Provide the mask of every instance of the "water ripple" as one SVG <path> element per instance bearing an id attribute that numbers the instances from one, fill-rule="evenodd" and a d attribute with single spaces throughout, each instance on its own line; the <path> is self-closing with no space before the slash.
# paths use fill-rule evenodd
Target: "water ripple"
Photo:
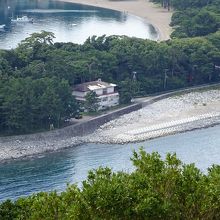
<path id="1" fill-rule="evenodd" d="M 54 9 L 28 9 L 24 10 L 21 10 L 21 12 L 32 13 L 44 13 L 48 14 L 53 13 L 96 13 L 99 11 L 95 10 L 70 10 Z"/>

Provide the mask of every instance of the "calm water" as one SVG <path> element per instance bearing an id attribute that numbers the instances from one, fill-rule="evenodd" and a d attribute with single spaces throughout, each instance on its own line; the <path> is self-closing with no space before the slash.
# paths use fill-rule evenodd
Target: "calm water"
<path id="1" fill-rule="evenodd" d="M 96 7 L 84 6 L 80 5 L 46 0 L 10 0 L 6 1 L 0 1 L 0 24 L 6 24 L 5 30 L 0 29 L 0 49 L 8 49 L 16 47 L 19 42 L 27 37 L 32 33 L 41 31 L 42 30 L 49 31 L 55 33 L 56 38 L 55 41 L 66 42 L 82 43 L 90 36 L 96 35 L 100 36 L 104 34 L 109 35 L 122 35 L 133 36 L 141 38 L 146 38 L 154 40 L 158 38 L 158 34 L 152 26 L 141 19 L 137 17 L 123 13 L 117 12 L 112 10 L 102 9 Z M 34 19 L 34 23 L 12 24 L 9 22 L 11 17 L 23 16 L 26 15 L 29 17 Z"/>
<path id="2" fill-rule="evenodd" d="M 106 166 L 110 167 L 115 171 L 122 170 L 127 171 L 131 171 L 133 168 L 132 164 L 129 159 L 132 155 L 132 151 L 133 149 L 137 150 L 142 145 L 147 152 L 157 151 L 164 157 L 167 152 L 176 152 L 179 158 L 185 163 L 195 163 L 201 170 L 205 172 L 207 168 L 213 164 L 220 164 L 220 126 L 184 133 L 178 134 L 140 143 L 123 145 L 112 145 L 90 144 L 75 147 L 59 152 L 45 155 L 45 156 L 37 159 L 18 161 L 7 164 L 0 164 L 0 200 L 4 200 L 8 198 L 15 199 L 20 196 L 24 196 L 39 191 L 47 191 L 55 189 L 59 190 L 64 190 L 67 182 L 72 183 L 80 182 L 86 178 L 88 170 L 102 166 Z"/>

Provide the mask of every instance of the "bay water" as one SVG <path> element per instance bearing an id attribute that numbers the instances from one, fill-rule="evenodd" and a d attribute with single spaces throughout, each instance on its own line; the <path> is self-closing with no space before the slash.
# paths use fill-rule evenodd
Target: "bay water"
<path id="1" fill-rule="evenodd" d="M 155 40 L 158 38 L 158 34 L 152 25 L 148 23 L 144 20 L 135 16 L 130 15 L 125 12 L 121 12 L 95 7 L 69 3 L 59 2 L 52 0 L 46 0 L 42 1 L 38 0 L 10 0 L 6 1 L 0 1 L 0 25 L 4 24 L 7 26 L 3 29 L 0 29 L 0 49 L 8 49 L 15 48 L 21 40 L 23 40 L 31 34 L 35 32 L 39 32 L 43 30 L 55 33 L 55 42 L 71 42 L 81 44 L 89 37 L 94 35 L 98 36 L 107 35 L 124 35 L 132 37 Z M 11 18 L 23 17 L 21 16 L 27 16 L 33 19 L 33 23 L 11 23 Z"/>
<path id="2" fill-rule="evenodd" d="M 141 146 L 148 152 L 157 151 L 164 158 L 168 152 L 173 153 L 175 152 L 180 159 L 185 163 L 194 163 L 203 172 L 207 172 L 207 168 L 214 164 L 220 164 L 220 125 L 206 129 L 196 130 L 189 132 L 172 135 L 138 143 L 132 143 L 123 145 L 111 144 L 85 144 L 80 146 L 74 147 L 57 152 L 45 154 L 37 158 L 14 161 L 9 162 L 11 163 L 0 164 L 0 201 L 7 199 L 16 199 L 21 196 L 26 196 L 41 191 L 49 191 L 54 190 L 61 191 L 65 189 L 67 183 L 77 183 L 80 185 L 82 181 L 86 179 L 89 170 L 98 168 L 100 166 L 106 167 L 107 166 L 113 169 L 113 171 L 120 171 L 131 172 L 134 168 L 130 160 L 133 150 L 138 151 Z"/>

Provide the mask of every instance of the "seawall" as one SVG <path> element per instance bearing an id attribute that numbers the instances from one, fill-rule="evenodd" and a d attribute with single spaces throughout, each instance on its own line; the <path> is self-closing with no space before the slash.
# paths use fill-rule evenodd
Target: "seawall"
<path id="1" fill-rule="evenodd" d="M 96 129 L 103 124 L 112 120 L 115 119 L 120 116 L 137 110 L 143 107 L 141 103 L 137 103 L 132 105 L 131 105 L 118 110 L 113 111 L 113 112 L 102 115 L 89 120 L 89 121 L 82 122 L 59 129 L 54 130 L 45 132 L 26 135 L 21 135 L 4 137 L 0 137 L 0 144 L 4 144 L 4 142 L 10 142 L 17 141 L 21 142 L 32 141 L 32 142 L 41 140 L 42 142 L 43 140 L 48 141 L 63 140 L 77 136 L 83 136 L 93 132 Z"/>
<path id="2" fill-rule="evenodd" d="M 212 85 L 206 85 L 174 91 L 164 94 L 159 94 L 154 96 L 137 99 L 135 99 L 135 103 L 131 105 L 94 118 L 87 121 L 77 123 L 64 128 L 51 131 L 33 134 L 3 137 L 0 137 L 0 161 L 2 161 L 36 155 L 41 154 L 47 152 L 51 152 L 59 150 L 65 148 L 78 145 L 84 143 L 89 140 L 82 136 L 85 136 L 91 134 L 102 125 L 108 122 L 121 116 L 138 110 L 153 103 L 168 97 L 181 94 L 199 90 L 219 88 L 219 84 L 214 84 Z M 212 123 L 216 123 L 213 120 Z"/>

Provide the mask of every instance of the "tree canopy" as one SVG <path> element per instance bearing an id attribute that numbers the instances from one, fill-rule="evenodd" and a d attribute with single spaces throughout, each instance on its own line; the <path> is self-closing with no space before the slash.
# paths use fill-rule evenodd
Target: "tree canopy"
<path id="1" fill-rule="evenodd" d="M 120 103 L 130 103 L 132 97 L 195 85 L 220 81 L 220 34 L 220 0 L 151 0 L 165 7 L 173 7 L 175 10 L 173 14 L 171 24 L 174 29 L 171 40 L 163 42 L 156 42 L 123 36 L 91 36 L 81 45 L 70 43 L 53 43 L 54 34 L 50 32 L 35 33 L 21 42 L 16 49 L 5 51 L 0 49 L 0 134 L 10 134 L 30 132 L 49 128 L 51 123 L 58 127 L 64 123 L 66 119 L 74 116 L 79 110 L 77 103 L 71 93 L 75 84 L 96 80 L 100 78 L 105 81 L 117 84 L 120 95 Z M 134 82 L 133 77 L 134 71 L 136 73 Z"/>
<path id="2" fill-rule="evenodd" d="M 204 36 L 211 33 L 214 33 L 219 30 L 220 26 L 220 16 L 219 18 L 220 10 L 220 0 L 152 0 L 152 2 L 160 3 L 163 7 L 170 9 L 171 6 L 175 10 L 172 17 L 171 26 L 175 29 L 171 35 L 172 38 L 184 38 L 189 37 Z"/>
<path id="3" fill-rule="evenodd" d="M 111 36 L 91 37 L 82 45 L 70 43 L 52 43 L 53 34 L 48 32 L 34 34 L 25 40 L 15 49 L 7 51 L 0 50 L 0 133 L 7 134 L 23 133 L 45 129 L 49 129 L 51 123 L 58 127 L 63 124 L 66 119 L 74 116 L 78 109 L 77 103 L 71 93 L 75 84 L 96 80 L 101 77 L 103 81 L 115 83 L 118 85 L 121 103 L 129 103 L 132 97 L 194 85 L 220 81 L 219 70 L 214 67 L 220 65 L 220 61 L 219 32 L 203 37 L 176 39 L 158 43 L 153 41 L 134 38 L 130 38 L 125 36 Z M 134 82 L 133 77 L 134 72 L 136 73 Z"/>
<path id="4" fill-rule="evenodd" d="M 5 220 L 9 220 L 20 219 L 24 220 L 35 219 L 60 219 L 64 220 L 75 219 L 163 219 L 172 220 L 181 219 L 188 220 L 197 219 L 216 220 L 220 218 L 220 201 L 219 186 L 220 166 L 214 165 L 208 169 L 207 175 L 203 173 L 193 164 L 184 164 L 177 158 L 175 154 L 167 154 L 164 161 L 158 153 L 149 154 L 142 150 L 138 153 L 134 152 L 131 160 L 135 168 L 133 172 L 129 173 L 121 172 L 114 172 L 109 168 L 100 167 L 96 170 L 91 170 L 80 188 L 76 185 L 68 185 L 67 190 L 61 193 L 53 192 L 43 192 L 27 197 L 19 199 L 13 202 L 8 200 L 0 204 L 0 219 Z"/>

